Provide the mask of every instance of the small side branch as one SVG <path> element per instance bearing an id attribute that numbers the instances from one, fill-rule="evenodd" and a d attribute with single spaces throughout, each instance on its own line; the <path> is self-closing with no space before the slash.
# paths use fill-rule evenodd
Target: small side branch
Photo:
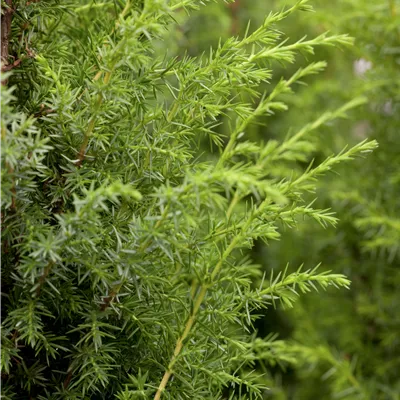
<path id="1" fill-rule="evenodd" d="M 100 307 L 100 311 L 103 312 L 109 307 L 111 303 L 117 295 L 119 291 L 122 286 L 122 283 L 113 288 L 109 295 L 103 300 L 103 302 Z"/>
<path id="2" fill-rule="evenodd" d="M 67 389 L 72 378 L 72 371 L 69 371 L 65 380 L 64 381 L 63 385 L 64 389 Z"/>
<path id="3" fill-rule="evenodd" d="M 242 234 L 248 230 L 256 214 L 249 218 L 242 228 L 242 232 L 235 236 L 228 247 L 225 250 L 215 267 L 212 271 L 210 277 L 210 282 L 206 285 L 201 286 L 201 289 L 197 296 L 193 306 L 192 311 L 187 320 L 182 334 L 178 339 L 174 351 L 167 369 L 160 383 L 154 398 L 154 400 L 160 400 L 163 393 L 173 373 L 173 368 L 183 348 L 185 342 L 191 331 L 196 319 L 201 306 L 206 296 L 208 289 L 212 286 L 221 270 L 224 263 L 229 256 L 236 247 Z M 240 198 L 237 191 L 229 208 L 231 213 Z M 195 293 L 192 286 L 192 293 Z"/>
<path id="4" fill-rule="evenodd" d="M 168 382 L 173 373 L 173 368 L 176 361 L 182 350 L 184 342 L 187 337 L 191 331 L 192 327 L 194 323 L 198 312 L 207 292 L 208 288 L 207 286 L 203 286 L 200 291 L 196 300 L 193 307 L 192 312 L 186 323 L 184 330 L 182 334 L 177 341 L 172 358 L 168 366 L 168 370 L 164 374 L 156 393 L 154 400 L 160 400 L 162 394 L 165 389 Z"/>
<path id="5" fill-rule="evenodd" d="M 46 279 L 48 276 L 52 267 L 53 267 L 55 263 L 51 261 L 47 265 L 42 276 L 39 279 L 38 286 L 36 290 L 36 295 L 39 296 L 41 291 L 41 289 L 46 280 Z"/>

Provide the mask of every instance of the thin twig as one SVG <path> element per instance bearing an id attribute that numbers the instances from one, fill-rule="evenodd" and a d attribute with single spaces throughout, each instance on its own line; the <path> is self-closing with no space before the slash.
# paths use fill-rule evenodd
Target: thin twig
<path id="1" fill-rule="evenodd" d="M 230 28 L 232 37 L 233 36 L 237 36 L 239 33 L 239 23 L 238 12 L 240 5 L 240 0 L 236 0 L 234 3 L 230 3 L 228 6 L 231 12 L 231 26 Z"/>
<path id="2" fill-rule="evenodd" d="M 12 70 L 14 68 L 19 67 L 22 62 L 23 61 L 30 58 L 35 58 L 36 54 L 32 50 L 27 47 L 26 48 L 26 54 L 22 55 L 21 57 L 16 59 L 13 63 L 9 63 L 8 65 L 3 65 L 2 68 L 2 72 L 4 72 Z M 16 57 L 10 56 L 11 58 L 15 58 Z"/>
<path id="3" fill-rule="evenodd" d="M 119 291 L 122 286 L 122 283 L 119 283 L 121 284 L 115 286 L 111 291 L 111 292 L 104 300 L 100 308 L 100 311 L 103 312 L 106 310 L 117 295 Z"/>
<path id="4" fill-rule="evenodd" d="M 72 378 L 72 371 L 73 370 L 69 371 L 65 380 L 64 381 L 63 385 L 64 389 L 68 389 L 67 388 Z"/>
<path id="5" fill-rule="evenodd" d="M 12 63 L 7 65 L 3 65 L 1 69 L 3 73 L 4 72 L 9 71 L 17 67 L 21 64 L 22 60 L 23 59 L 19 58 Z"/>
<path id="6" fill-rule="evenodd" d="M 177 341 L 174 351 L 173 355 L 167 369 L 157 390 L 154 400 L 160 400 L 162 394 L 169 380 L 173 373 L 173 367 L 176 362 L 178 357 L 182 350 L 183 346 L 185 340 L 189 334 L 194 323 L 199 309 L 203 301 L 207 291 L 208 286 L 203 286 L 200 291 L 192 310 L 192 312 L 188 319 L 186 323 L 185 328 L 182 334 Z"/>
<path id="7" fill-rule="evenodd" d="M 52 261 L 50 261 L 47 265 L 42 276 L 39 279 L 38 286 L 36 290 L 36 296 L 39 296 L 41 291 L 41 289 L 46 279 L 49 274 L 51 269 L 54 265 L 55 263 Z"/>
<path id="8" fill-rule="evenodd" d="M 160 400 L 162 394 L 165 389 L 168 382 L 173 373 L 173 368 L 183 348 L 184 342 L 191 331 L 199 310 L 205 298 L 208 289 L 212 286 L 224 263 L 231 253 L 236 247 L 240 237 L 240 233 L 234 237 L 230 244 L 225 250 L 212 272 L 210 276 L 210 283 L 206 285 L 201 286 L 201 289 L 196 299 L 191 313 L 185 325 L 184 331 L 177 341 L 174 351 L 167 369 L 162 379 L 155 395 L 154 400 Z M 233 197 L 230 208 L 228 209 L 233 209 L 238 200 L 239 196 L 238 194 Z M 249 227 L 253 219 L 249 218 L 247 222 L 243 227 L 241 232 L 245 232 Z M 193 284 L 190 292 L 194 293 L 193 288 Z"/>
<path id="9" fill-rule="evenodd" d="M 12 5 L 12 0 L 5 0 L 4 2 L 6 6 L 2 8 L 1 25 L 1 54 L 2 72 L 4 69 L 8 64 L 9 50 L 9 44 L 11 37 L 11 26 L 13 10 Z"/>

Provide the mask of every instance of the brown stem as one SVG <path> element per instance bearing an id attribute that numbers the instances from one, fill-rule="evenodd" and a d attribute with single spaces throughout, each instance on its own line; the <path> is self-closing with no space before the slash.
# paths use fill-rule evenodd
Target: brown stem
<path id="1" fill-rule="evenodd" d="M 21 57 L 16 59 L 13 63 L 7 65 L 3 65 L 2 68 L 2 72 L 8 71 L 19 66 L 22 62 L 24 60 L 31 58 L 35 58 L 35 53 L 31 50 L 28 48 L 26 48 L 26 50 L 27 54 L 22 55 Z M 11 56 L 9 56 L 13 58 L 15 57 Z"/>
<path id="2" fill-rule="evenodd" d="M 234 36 L 238 35 L 239 31 L 239 23 L 238 12 L 240 5 L 240 0 L 236 0 L 235 2 L 228 5 L 231 11 L 231 35 Z"/>
<path id="3" fill-rule="evenodd" d="M 104 312 L 109 306 L 111 302 L 112 302 L 122 286 L 122 283 L 113 288 L 111 292 L 104 300 L 100 308 L 100 311 Z"/>
<path id="4" fill-rule="evenodd" d="M 55 110 L 50 108 L 45 109 L 43 104 L 41 104 L 40 110 L 32 116 L 34 116 L 34 118 L 41 118 L 41 117 L 55 112 Z"/>
<path id="5" fill-rule="evenodd" d="M 67 388 L 72 378 L 72 371 L 69 371 L 65 380 L 64 381 L 63 385 L 64 389 L 68 389 Z"/>
<path id="6" fill-rule="evenodd" d="M 1 67 L 2 73 L 10 69 L 8 65 L 9 61 L 9 44 L 11 36 L 11 29 L 12 15 L 14 11 L 12 7 L 12 0 L 5 0 L 6 7 L 2 9 L 1 24 Z M 12 186 L 11 190 L 12 194 L 11 206 L 11 210 L 14 211 L 16 210 L 16 192 L 15 181 L 13 177 L 12 178 Z M 1 130 L 1 135 L 3 141 L 6 137 L 6 127 L 2 125 Z M 13 168 L 6 162 L 6 167 L 11 177 L 14 172 Z M 6 86 L 7 82 L 6 81 L 2 81 L 1 84 Z"/>
<path id="7" fill-rule="evenodd" d="M 2 71 L 4 71 L 3 67 L 4 69 L 8 65 L 9 49 L 9 44 L 11 36 L 11 26 L 13 10 L 12 7 L 12 0 L 6 0 L 4 2 L 7 6 L 2 9 L 1 24 L 1 55 Z"/>
<path id="8" fill-rule="evenodd" d="M 12 337 L 11 338 L 12 341 L 15 342 L 19 334 L 18 330 L 15 330 Z"/>
<path id="9" fill-rule="evenodd" d="M 51 268 L 53 267 L 55 263 L 52 261 L 47 264 L 47 265 L 42 276 L 40 277 L 37 289 L 36 290 L 36 295 L 39 296 L 40 294 L 41 289 L 47 277 L 50 272 Z"/>
<path id="10" fill-rule="evenodd" d="M 10 70 L 18 66 L 20 66 L 18 65 L 22 62 L 22 58 L 21 60 L 20 58 L 16 60 L 11 64 L 5 65 L 2 66 L 2 72 L 5 72 Z"/>

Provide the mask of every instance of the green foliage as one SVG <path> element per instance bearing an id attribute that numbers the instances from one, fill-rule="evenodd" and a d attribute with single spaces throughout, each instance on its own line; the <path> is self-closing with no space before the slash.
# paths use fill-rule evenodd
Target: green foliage
<path id="1" fill-rule="evenodd" d="M 310 133 L 344 116 L 365 100 L 355 97 L 345 105 L 323 113 L 284 140 L 251 142 L 245 132 L 261 118 L 287 109 L 284 97 L 294 97 L 294 85 L 324 69 L 325 64 L 317 61 L 295 71 L 290 77 L 272 80 L 274 62 L 293 64 L 299 54 L 313 54 L 316 47 L 350 45 L 348 35 L 322 35 L 289 43 L 275 27 L 291 14 L 310 10 L 307 0 L 302 0 L 281 12 L 269 14 L 258 29 L 222 42 L 202 56 L 176 56 L 160 45 L 173 39 L 177 9 L 188 11 L 199 7 L 195 0 L 172 1 L 148 0 L 141 2 L 18 2 L 9 52 L 21 57 L 21 66 L 2 78 L 8 82 L 2 86 L 2 348 L 3 397 L 18 399 L 148 399 L 247 399 L 267 397 L 270 379 L 257 369 L 258 364 L 288 363 L 306 348 L 268 338 L 256 340 L 254 325 L 260 311 L 280 303 L 292 306 L 297 297 L 319 287 L 349 287 L 349 282 L 343 275 L 309 270 L 286 271 L 260 283 L 261 269 L 250 260 L 249 251 L 259 239 L 267 243 L 280 239 L 284 228 L 298 226 L 306 216 L 324 226 L 337 223 L 329 210 L 315 208 L 305 194 L 315 190 L 318 177 L 345 161 L 374 149 L 377 142 L 365 140 L 313 164 L 310 157 L 315 148 L 309 139 Z M 204 157 L 199 148 L 205 137 L 215 152 Z M 226 138 L 218 128 L 222 123 L 230 134 Z M 304 171 L 298 162 L 311 162 Z"/>
<path id="2" fill-rule="evenodd" d="M 346 53 L 326 55 L 329 61 L 326 79 L 311 83 L 298 97 L 307 111 L 300 113 L 296 107 L 290 108 L 286 122 L 276 117 L 275 126 L 281 127 L 294 121 L 306 120 L 320 113 L 322 109 L 361 94 L 366 97 L 365 105 L 355 111 L 356 120 L 335 122 L 326 128 L 322 140 L 314 142 L 318 160 L 334 149 L 340 149 L 345 143 L 357 141 L 369 135 L 379 141 L 380 149 L 362 163 L 353 164 L 351 168 L 337 168 L 341 178 L 319 180 L 317 191 L 322 207 L 335 209 L 340 220 L 336 230 L 319 236 L 314 226 L 305 222 L 298 232 L 288 232 L 276 247 L 263 250 L 263 257 L 274 260 L 267 268 L 278 268 L 281 262 L 286 262 L 289 250 L 294 264 L 307 258 L 312 263 L 324 259 L 324 265 L 336 273 L 344 273 L 352 282 L 351 291 L 335 295 L 302 297 L 290 314 L 293 329 L 292 337 L 305 346 L 312 344 L 310 350 L 322 346 L 330 357 L 322 356 L 296 370 L 297 380 L 291 384 L 297 398 L 346 399 L 375 399 L 394 400 L 400 397 L 399 362 L 399 305 L 398 286 L 400 281 L 399 264 L 399 242 L 400 236 L 399 213 L 399 174 L 400 82 L 398 74 L 400 39 L 399 1 L 380 1 L 376 2 L 339 0 L 334 2 L 316 2 L 313 19 L 300 16 L 296 24 L 286 27 L 294 34 L 307 28 L 310 32 L 327 29 L 333 32 L 346 32 L 355 37 L 355 46 Z M 310 23 L 319 20 L 319 29 Z"/>

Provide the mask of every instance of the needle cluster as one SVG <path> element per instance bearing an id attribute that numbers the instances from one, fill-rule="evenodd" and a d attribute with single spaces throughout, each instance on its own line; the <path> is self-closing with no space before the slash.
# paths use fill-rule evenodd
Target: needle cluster
<path id="1" fill-rule="evenodd" d="M 331 211 L 304 202 L 304 192 L 313 192 L 318 178 L 339 164 L 376 148 L 376 142 L 365 140 L 314 165 L 311 161 L 313 149 L 307 138 L 322 125 L 346 116 L 348 111 L 365 100 L 358 98 L 335 110 L 324 113 L 282 141 L 249 142 L 245 132 L 260 117 L 287 109 L 281 95 L 293 96 L 295 84 L 325 68 L 324 62 L 312 63 L 272 86 L 273 62 L 292 63 L 299 54 L 312 54 L 316 46 L 340 46 L 352 43 L 347 35 L 322 35 L 290 42 L 277 29 L 277 24 L 290 14 L 310 10 L 307 0 L 301 0 L 281 12 L 269 14 L 261 27 L 223 42 L 202 57 L 172 57 L 160 44 L 174 24 L 174 11 L 198 7 L 196 0 L 84 1 L 16 3 L 9 54 L 30 53 L 5 79 L 2 89 L 2 348 L 1 365 L 4 399 L 29 399 L 252 399 L 261 398 L 267 391 L 262 372 L 255 372 L 257 360 L 275 364 L 285 357 L 284 352 L 267 351 L 255 340 L 253 323 L 259 311 L 280 302 L 292 306 L 298 297 L 318 287 L 349 287 L 349 281 L 342 275 L 311 269 L 259 280 L 260 270 L 247 255 L 257 239 L 266 242 L 280 239 L 282 227 L 295 227 L 305 216 L 324 226 L 337 223 Z M 200 154 L 199 145 L 204 138 L 210 141 L 215 152 L 208 156 Z M 229 116 L 229 138 L 222 135 L 218 127 Z M 297 162 L 311 162 L 305 171 L 294 168 Z M 258 90 L 261 84 L 269 89 L 262 95 Z"/>

